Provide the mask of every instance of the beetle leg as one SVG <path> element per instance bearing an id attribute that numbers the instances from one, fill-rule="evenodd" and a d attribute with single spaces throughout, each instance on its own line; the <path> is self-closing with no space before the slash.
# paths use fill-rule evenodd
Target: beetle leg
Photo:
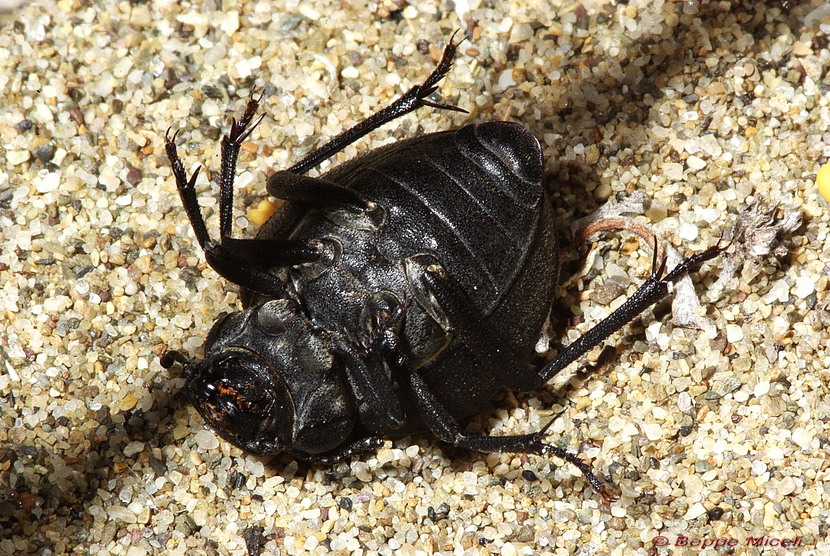
<path id="1" fill-rule="evenodd" d="M 395 391 L 395 384 L 379 357 L 372 357 L 375 353 L 359 353 L 353 348 L 340 341 L 338 351 L 344 357 L 347 370 L 347 377 L 356 398 L 362 424 L 369 430 L 376 432 L 381 431 L 389 434 L 399 429 L 404 424 L 405 414 Z"/>
<path id="2" fill-rule="evenodd" d="M 483 324 L 486 320 L 470 308 L 476 307 L 463 288 L 437 263 L 426 268 L 421 278 L 428 290 L 435 298 L 437 304 L 445 315 L 454 334 L 486 368 L 493 369 L 497 376 L 509 376 L 504 385 L 511 389 L 523 391 L 532 390 L 540 384 L 538 373 L 526 365 L 522 364 L 509 347 L 489 328 Z"/>
<path id="3" fill-rule="evenodd" d="M 277 241 L 258 239 L 237 239 L 232 237 L 230 232 L 232 217 L 234 169 L 241 144 L 259 122 L 261 118 L 252 123 L 260 99 L 251 98 L 241 119 L 232 123 L 231 132 L 222 139 L 222 174 L 220 186 L 220 243 L 211 239 L 197 200 L 195 186 L 200 168 L 188 177 L 175 146 L 176 133 L 170 136 L 170 129 L 165 136 L 165 149 L 170 162 L 179 193 L 199 244 L 205 252 L 207 263 L 223 277 L 247 289 L 275 297 L 284 297 L 286 287 L 266 269 L 320 261 L 328 255 L 321 242 L 300 240 Z"/>
<path id="4" fill-rule="evenodd" d="M 696 271 L 706 261 L 715 257 L 727 247 L 721 247 L 720 243 L 685 259 L 661 279 L 659 275 L 664 271 L 665 262 L 654 268 L 650 277 L 617 309 L 561 351 L 538 372 L 542 382 L 546 382 L 564 368 L 632 320 L 647 308 L 668 295 L 670 284 L 687 273 Z"/>
<path id="5" fill-rule="evenodd" d="M 400 402 L 398 387 L 393 377 L 399 363 L 405 366 L 407 362 L 398 357 L 388 358 L 391 351 L 403 353 L 398 347 L 406 309 L 393 294 L 381 291 L 370 296 L 365 300 L 361 318 L 364 335 L 359 344 L 350 342 L 341 337 L 335 338 L 335 344 L 344 358 L 350 384 L 357 400 L 361 421 L 367 430 L 389 434 L 401 428 L 405 421 L 406 415 Z"/>
<path id="6" fill-rule="evenodd" d="M 368 118 L 336 136 L 325 144 L 307 155 L 286 171 L 296 174 L 301 174 L 312 168 L 379 127 L 397 118 L 424 106 L 450 110 L 466 113 L 467 111 L 455 106 L 430 101 L 426 98 L 437 90 L 437 84 L 446 74 L 450 70 L 457 48 L 462 41 L 454 42 L 455 32 L 444 50 L 442 58 L 437 66 L 422 84 L 414 86 L 392 104 L 372 115 Z"/>
<path id="7" fill-rule="evenodd" d="M 384 439 L 382 436 L 371 436 L 358 439 L 350 443 L 339 447 L 331 451 L 320 454 L 310 454 L 289 449 L 284 450 L 294 457 L 320 465 L 329 465 L 347 460 L 353 455 L 358 453 L 376 450 L 383 445 Z"/>
<path id="8" fill-rule="evenodd" d="M 614 501 L 614 497 L 594 474 L 590 466 L 581 460 L 577 455 L 542 441 L 553 420 L 536 433 L 510 436 L 479 436 L 465 435 L 458 423 L 446 408 L 441 405 L 431 392 L 421 376 L 416 372 L 408 373 L 411 392 L 418 405 L 421 418 L 433 434 L 441 440 L 456 446 L 487 453 L 500 452 L 530 453 L 540 455 L 553 455 L 571 463 L 578 468 L 595 491 L 599 493 L 606 502 Z"/>
<path id="9" fill-rule="evenodd" d="M 239 152 L 242 144 L 263 119 L 264 114 L 253 121 L 255 115 L 262 97 L 254 98 L 253 93 L 246 106 L 245 111 L 239 121 L 233 118 L 230 132 L 224 135 L 221 141 L 221 169 L 219 206 L 220 216 L 220 238 L 230 237 L 233 217 L 233 191 L 236 168 Z"/>
<path id="10" fill-rule="evenodd" d="M 297 174 L 287 171 L 278 171 L 269 177 L 265 188 L 271 196 L 283 200 L 327 206 L 343 207 L 355 210 L 368 210 L 374 208 L 373 204 L 355 191 L 328 180 Z"/>

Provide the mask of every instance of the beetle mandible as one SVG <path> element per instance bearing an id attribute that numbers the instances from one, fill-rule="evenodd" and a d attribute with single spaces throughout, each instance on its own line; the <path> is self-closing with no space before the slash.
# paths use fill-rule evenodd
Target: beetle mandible
<path id="1" fill-rule="evenodd" d="M 483 452 L 514 452 L 555 455 L 577 466 L 592 486 L 606 498 L 611 497 L 587 464 L 573 454 L 543 441 L 550 422 L 537 433 L 511 436 L 468 435 L 463 424 L 502 388 L 525 392 L 536 388 L 665 295 L 673 281 L 720 253 L 719 245 L 687 259 L 660 279 L 661 265 L 622 306 L 538 370 L 530 364 L 536 342 L 551 309 L 560 265 L 551 204 L 542 183 L 543 159 L 540 144 L 526 128 L 512 122 L 487 122 L 399 141 L 342 164 L 315 179 L 304 173 L 381 125 L 423 106 L 463 111 L 428 99 L 449 69 L 458 45 L 451 37 L 434 72 L 399 99 L 267 180 L 267 193 L 286 202 L 263 226 L 255 239 L 238 239 L 231 236 L 234 173 L 241 145 L 262 118 L 255 119 L 260 99 L 251 98 L 243 115 L 222 139 L 218 242 L 211 238 L 197 202 L 195 186 L 199 168 L 188 178 L 168 130 L 166 148 L 181 199 L 207 262 L 222 276 L 242 288 L 243 309 L 217 318 L 205 341 L 203 361 L 191 362 L 180 352 L 168 351 L 161 365 L 183 364 L 189 399 L 211 427 L 231 443 L 256 454 L 284 453 L 323 464 L 380 446 L 384 437 L 398 437 L 424 430 L 453 445 Z"/>

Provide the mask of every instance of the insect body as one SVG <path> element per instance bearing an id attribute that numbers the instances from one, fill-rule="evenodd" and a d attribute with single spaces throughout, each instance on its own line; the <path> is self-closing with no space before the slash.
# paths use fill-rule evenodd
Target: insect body
<path id="1" fill-rule="evenodd" d="M 214 270 L 243 288 L 243 310 L 219 318 L 206 339 L 204 360 L 193 364 L 177 351 L 164 355 L 164 366 L 183 362 L 189 398 L 204 418 L 221 436 L 244 449 L 259 454 L 286 452 L 316 462 L 336 461 L 379 445 L 383 438 L 427 430 L 448 443 L 480 451 L 510 451 L 557 455 L 577 465 L 595 488 L 606 494 L 588 466 L 574 455 L 542 441 L 547 427 L 535 434 L 502 437 L 465 435 L 463 425 L 500 389 L 531 391 L 666 294 L 670 282 L 719 252 L 717 247 L 685 261 L 661 280 L 653 275 L 624 306 L 538 370 L 530 364 L 534 345 L 551 308 L 559 263 L 550 204 L 542 184 L 543 162 L 540 145 L 527 129 L 513 123 L 489 122 L 402 141 L 371 152 L 313 179 L 302 173 L 378 126 L 423 105 L 455 109 L 426 100 L 448 69 L 457 45 L 451 41 L 434 73 L 396 102 L 317 150 L 290 169 L 273 174 L 266 185 L 269 193 L 288 202 L 263 226 L 256 239 L 235 239 L 230 234 L 234 170 L 240 145 L 255 126 L 256 98 L 223 139 L 219 242 L 210 238 L 196 200 L 194 186 L 198 172 L 188 179 L 170 136 L 166 146 L 179 190 L 197 238 Z"/>

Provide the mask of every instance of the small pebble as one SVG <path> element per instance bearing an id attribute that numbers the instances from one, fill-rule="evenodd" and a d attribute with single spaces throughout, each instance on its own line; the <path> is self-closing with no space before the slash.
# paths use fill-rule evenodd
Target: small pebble
<path id="1" fill-rule="evenodd" d="M 35 155 L 42 163 L 46 163 L 50 162 L 53 158 L 56 151 L 56 147 L 52 145 L 41 145 L 35 149 Z"/>
<path id="2" fill-rule="evenodd" d="M 687 222 L 682 222 L 679 227 L 678 231 L 678 235 L 684 240 L 689 241 L 693 241 L 697 239 L 699 232 L 698 228 L 694 224 Z"/>
<path id="3" fill-rule="evenodd" d="M 277 209 L 277 205 L 266 199 L 262 199 L 256 207 L 247 211 L 248 219 L 255 225 L 260 226 L 266 222 L 274 213 Z"/>
<path id="4" fill-rule="evenodd" d="M 792 440 L 801 448 L 805 450 L 809 449 L 811 445 L 814 438 L 813 434 L 803 427 L 798 427 L 793 430 L 792 436 Z"/>
<path id="5" fill-rule="evenodd" d="M 125 457 L 131 457 L 143 451 L 145 446 L 143 442 L 137 441 L 133 441 L 125 446 L 123 452 Z"/>
<path id="6" fill-rule="evenodd" d="M 696 156 L 692 155 L 693 156 L 689 156 L 686 162 L 688 167 L 692 170 L 696 171 L 704 168 L 708 165 L 704 160 Z"/>
<path id="7" fill-rule="evenodd" d="M 128 411 L 133 409 L 136 405 L 138 401 L 137 397 L 130 393 L 128 393 L 120 400 L 118 408 L 122 411 Z"/>
<path id="8" fill-rule="evenodd" d="M 202 429 L 195 434 L 195 440 L 200 450 L 205 451 L 215 450 L 219 445 L 219 441 L 215 434 L 209 430 L 205 429 Z"/>
<path id="9" fill-rule="evenodd" d="M 815 282 L 811 277 L 805 276 L 799 276 L 796 280 L 793 292 L 796 296 L 802 299 L 806 298 L 815 292 Z"/>
<path id="10" fill-rule="evenodd" d="M 726 324 L 726 338 L 729 343 L 736 343 L 742 341 L 744 337 L 744 335 L 742 327 L 734 324 Z"/>
<path id="11" fill-rule="evenodd" d="M 29 160 L 30 156 L 30 152 L 26 150 L 13 150 L 6 152 L 6 160 L 9 165 L 14 166 L 20 164 Z"/>
<path id="12" fill-rule="evenodd" d="M 662 428 L 659 424 L 655 423 L 649 423 L 641 425 L 642 429 L 648 440 L 653 441 L 660 440 L 663 436 L 663 432 Z"/>
<path id="13" fill-rule="evenodd" d="M 816 178 L 816 184 L 820 194 L 825 201 L 830 202 L 830 164 L 825 164 L 819 168 Z"/>

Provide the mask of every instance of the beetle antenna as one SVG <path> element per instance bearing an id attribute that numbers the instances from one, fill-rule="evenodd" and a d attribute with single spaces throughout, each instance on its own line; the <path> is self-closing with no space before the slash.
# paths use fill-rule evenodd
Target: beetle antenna
<path id="1" fill-rule="evenodd" d="M 176 363 L 180 363 L 183 367 L 185 366 L 189 366 L 190 362 L 182 353 L 176 350 L 169 350 L 163 354 L 160 358 L 159 363 L 163 368 L 168 369 Z"/>

